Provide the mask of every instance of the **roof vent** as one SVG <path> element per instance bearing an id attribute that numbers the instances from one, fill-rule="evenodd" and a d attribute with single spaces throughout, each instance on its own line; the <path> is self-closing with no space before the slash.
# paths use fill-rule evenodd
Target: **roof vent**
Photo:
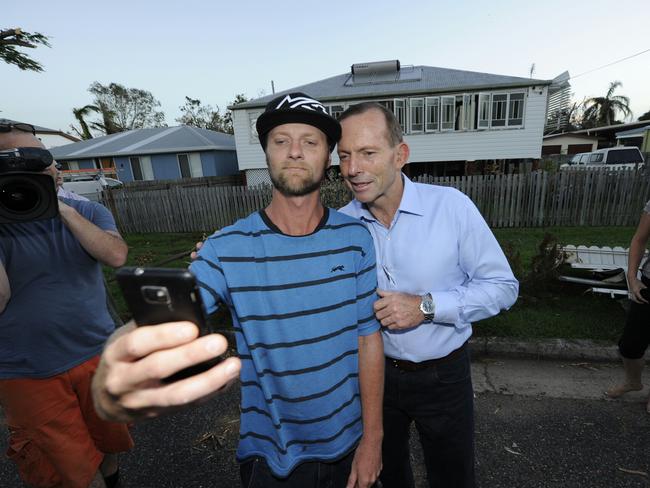
<path id="1" fill-rule="evenodd" d="M 400 70 L 400 64 L 399 60 L 391 60 L 387 61 L 383 61 L 353 64 L 351 67 L 351 74 L 354 76 L 370 76 L 379 74 L 396 73 Z"/>

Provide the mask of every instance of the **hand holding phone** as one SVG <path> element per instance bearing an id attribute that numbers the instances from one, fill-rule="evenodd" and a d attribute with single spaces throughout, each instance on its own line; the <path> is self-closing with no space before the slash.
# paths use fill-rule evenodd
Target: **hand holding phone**
<path id="1" fill-rule="evenodd" d="M 117 270 L 116 278 L 135 322 L 139 326 L 152 326 L 168 322 L 187 321 L 194 323 L 199 329 L 199 337 L 213 332 L 208 324 L 199 289 L 191 272 L 185 269 L 163 268 L 124 267 Z M 163 382 L 168 383 L 189 377 L 207 370 L 219 363 L 222 359 L 217 358 L 184 369 L 162 380 Z"/>

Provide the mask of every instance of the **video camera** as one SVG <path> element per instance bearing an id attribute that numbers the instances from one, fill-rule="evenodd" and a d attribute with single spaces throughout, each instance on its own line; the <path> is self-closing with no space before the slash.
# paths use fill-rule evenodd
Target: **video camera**
<path id="1" fill-rule="evenodd" d="M 49 151 L 39 148 L 26 147 L 0 151 L 0 224 L 15 223 L 49 219 L 58 215 L 58 204 L 55 183 L 51 175 L 41 173 L 54 162 Z"/>

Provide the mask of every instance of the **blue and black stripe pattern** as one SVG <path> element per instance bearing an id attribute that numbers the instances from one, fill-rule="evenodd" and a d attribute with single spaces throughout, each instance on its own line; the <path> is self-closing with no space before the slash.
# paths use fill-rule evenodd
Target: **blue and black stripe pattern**
<path id="1" fill-rule="evenodd" d="M 334 459 L 345 453 L 357 442 L 362 432 L 358 363 L 358 336 L 375 332 L 380 328 L 373 314 L 372 304 L 376 299 L 375 254 L 371 236 L 362 223 L 330 209 L 316 232 L 308 236 L 290 237 L 270 228 L 258 212 L 211 236 L 205 243 L 197 260 L 190 267 L 201 283 L 202 296 L 210 313 L 222 302 L 232 310 L 238 349 L 243 366 L 241 376 L 242 393 L 240 442 L 237 455 L 240 460 L 253 455 L 263 456 L 276 475 L 285 476 L 300 462 L 315 459 Z"/>

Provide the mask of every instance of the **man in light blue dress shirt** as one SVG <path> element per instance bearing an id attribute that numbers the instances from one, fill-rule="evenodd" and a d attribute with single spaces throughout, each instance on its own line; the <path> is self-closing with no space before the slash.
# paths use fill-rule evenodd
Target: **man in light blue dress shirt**
<path id="1" fill-rule="evenodd" d="M 403 141 L 401 129 L 393 114 L 377 103 L 368 102 L 350 107 L 340 118 L 343 134 L 338 146 L 342 175 L 356 198 L 340 211 L 364 221 L 373 237 L 377 261 L 379 299 L 374 306 L 376 317 L 381 321 L 386 359 L 382 484 L 386 487 L 414 487 L 408 445 L 410 424 L 415 422 L 423 448 L 430 487 L 475 487 L 473 398 L 467 342 L 472 333 L 472 323 L 497 314 L 513 305 L 518 295 L 518 284 L 498 243 L 476 207 L 468 197 L 453 188 L 412 183 L 400 170 L 408 161 L 410 147 Z"/>

